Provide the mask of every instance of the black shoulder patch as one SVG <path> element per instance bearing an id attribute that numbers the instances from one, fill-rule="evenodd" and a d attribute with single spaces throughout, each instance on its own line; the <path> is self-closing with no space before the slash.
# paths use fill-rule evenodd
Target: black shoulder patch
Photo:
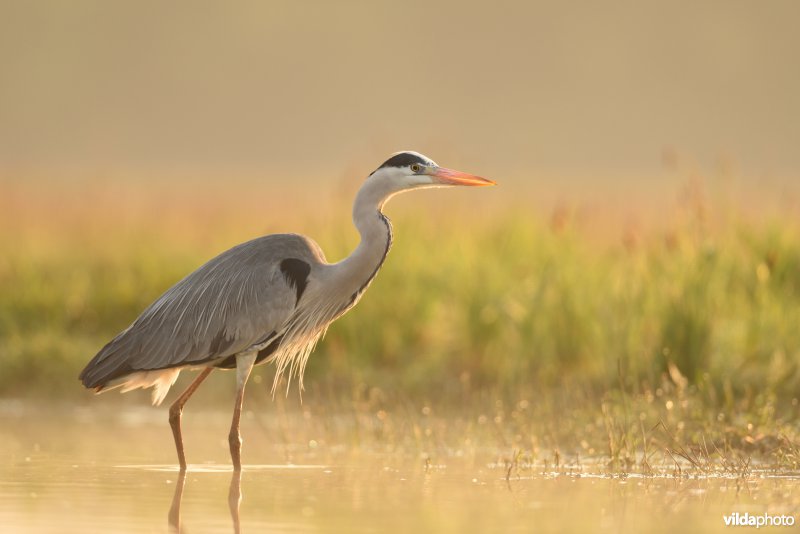
<path id="1" fill-rule="evenodd" d="M 311 268 L 309 264 L 302 260 L 294 258 L 288 258 L 281 261 L 280 268 L 288 284 L 296 290 L 296 303 L 299 301 L 307 286 L 308 278 Z"/>
<path id="2" fill-rule="evenodd" d="M 379 168 L 392 167 L 402 167 L 409 166 L 415 163 L 425 165 L 429 162 L 414 153 L 402 152 L 393 156 L 382 164 Z"/>

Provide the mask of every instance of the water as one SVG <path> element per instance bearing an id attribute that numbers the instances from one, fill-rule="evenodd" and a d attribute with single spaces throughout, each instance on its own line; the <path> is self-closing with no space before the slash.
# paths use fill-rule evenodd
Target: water
<path id="1" fill-rule="evenodd" d="M 733 512 L 756 514 L 789 514 L 797 521 L 800 504 L 800 478 L 756 471 L 746 479 L 731 477 L 610 475 L 604 466 L 585 462 L 556 468 L 542 464 L 510 469 L 501 460 L 502 452 L 490 447 L 467 449 L 398 438 L 390 444 L 374 436 L 344 437 L 328 421 L 310 422 L 303 414 L 270 424 L 251 416 L 243 426 L 245 467 L 240 477 L 232 472 L 225 453 L 225 413 L 196 413 L 184 421 L 189 470 L 185 477 L 179 476 L 164 411 L 152 409 L 102 413 L 83 408 L 48 414 L 40 411 L 0 410 L 0 531 L 29 533 L 50 532 L 247 532 L 674 532 L 710 532 L 726 530 L 722 517 Z"/>

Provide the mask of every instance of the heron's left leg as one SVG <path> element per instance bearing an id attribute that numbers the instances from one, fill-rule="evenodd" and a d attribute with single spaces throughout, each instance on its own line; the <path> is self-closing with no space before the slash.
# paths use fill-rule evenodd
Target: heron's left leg
<path id="1" fill-rule="evenodd" d="M 181 428 L 181 418 L 183 407 L 196 390 L 212 371 L 214 367 L 206 367 L 183 393 L 179 396 L 171 406 L 169 410 L 169 420 L 172 430 L 178 456 L 181 474 L 187 469 L 183 444 Z"/>
<path id="2" fill-rule="evenodd" d="M 241 439 L 239 426 L 245 386 L 250 374 L 258 352 L 253 352 L 236 355 L 237 393 L 229 439 L 230 450 L 234 469 L 236 471 L 241 471 Z"/>

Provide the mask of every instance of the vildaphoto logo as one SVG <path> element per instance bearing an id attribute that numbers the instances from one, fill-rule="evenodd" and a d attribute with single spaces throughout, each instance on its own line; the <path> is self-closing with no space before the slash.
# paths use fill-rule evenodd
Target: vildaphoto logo
<path id="1" fill-rule="evenodd" d="M 794 516 L 788 515 L 770 515 L 766 513 L 758 515 L 754 515 L 747 512 L 743 513 L 735 512 L 731 514 L 723 516 L 725 526 L 748 526 L 758 528 L 766 526 L 792 526 L 796 523 Z"/>

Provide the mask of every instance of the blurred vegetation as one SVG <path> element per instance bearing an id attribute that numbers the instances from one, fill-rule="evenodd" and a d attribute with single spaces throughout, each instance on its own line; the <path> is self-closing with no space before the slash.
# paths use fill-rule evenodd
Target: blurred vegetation
<path id="1" fill-rule="evenodd" d="M 710 406 L 730 406 L 744 398 L 763 403 L 765 397 L 795 411 L 800 382 L 800 244 L 797 225 L 782 219 L 752 225 L 729 209 L 722 224 L 710 224 L 709 207 L 691 199 L 664 218 L 669 222 L 658 230 L 629 229 L 601 243 L 589 237 L 570 209 L 558 209 L 548 219 L 520 207 L 490 211 L 478 221 L 474 214 L 455 207 L 401 212 L 393 217 L 397 237 L 388 261 L 360 305 L 332 326 L 309 364 L 306 384 L 344 391 L 373 386 L 403 395 L 457 400 L 472 392 L 490 389 L 516 399 L 545 390 L 568 388 L 594 400 L 614 391 L 649 396 L 666 381 L 686 387 Z M 80 370 L 102 345 L 133 320 L 142 309 L 177 280 L 219 251 L 260 233 L 296 228 L 320 241 L 332 261 L 344 256 L 356 243 L 349 219 L 349 200 L 333 201 L 328 211 L 304 219 L 307 209 L 269 201 L 268 196 L 227 201 L 214 190 L 166 193 L 151 184 L 122 192 L 98 186 L 65 195 L 65 188 L 6 187 L 0 223 L 0 397 L 28 396 L 79 399 L 85 395 L 76 378 Z M 264 227 L 279 219 L 290 228 Z M 272 367 L 261 367 L 258 372 L 271 377 Z"/>

